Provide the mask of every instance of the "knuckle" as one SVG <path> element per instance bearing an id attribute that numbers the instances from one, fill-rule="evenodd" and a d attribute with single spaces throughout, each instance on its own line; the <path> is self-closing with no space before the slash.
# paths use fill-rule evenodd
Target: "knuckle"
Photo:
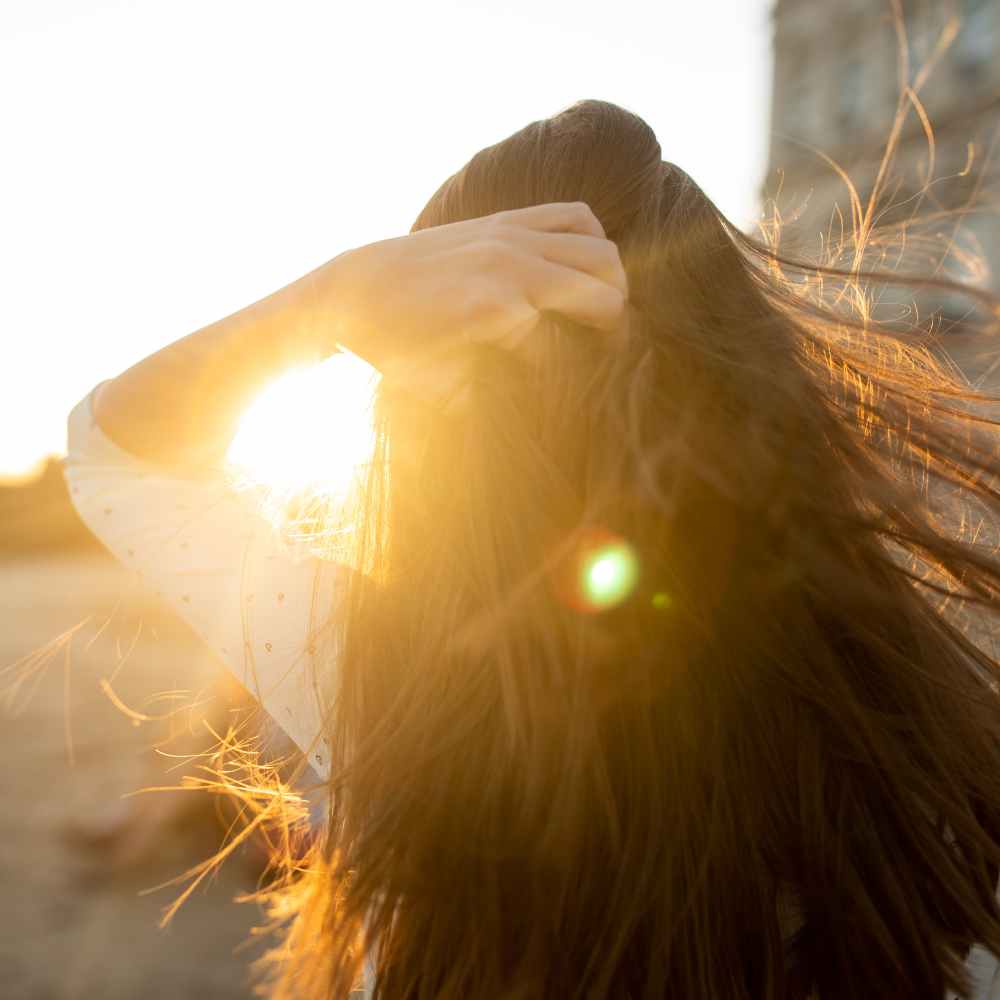
<path id="1" fill-rule="evenodd" d="M 601 241 L 600 251 L 604 256 L 607 264 L 617 268 L 621 266 L 621 259 L 618 246 L 612 241 L 608 240 Z"/>
<path id="2" fill-rule="evenodd" d="M 498 307 L 503 297 L 501 288 L 498 282 L 487 275 L 481 275 L 464 283 L 466 303 L 469 312 L 476 315 L 482 315 L 491 311 Z"/>
<path id="3" fill-rule="evenodd" d="M 626 299 L 624 294 L 620 289 L 613 287 L 608 287 L 606 293 L 606 306 L 609 312 L 612 316 L 616 316 L 622 312 L 625 306 Z"/>
<path id="4" fill-rule="evenodd" d="M 492 236 L 480 240 L 476 247 L 476 251 L 479 261 L 487 265 L 494 265 L 501 264 L 509 259 L 511 252 L 507 244 L 497 236 Z"/>
<path id="5" fill-rule="evenodd" d="M 508 246 L 516 239 L 520 228 L 507 217 L 503 218 L 493 217 L 487 228 L 488 239 L 500 242 Z"/>

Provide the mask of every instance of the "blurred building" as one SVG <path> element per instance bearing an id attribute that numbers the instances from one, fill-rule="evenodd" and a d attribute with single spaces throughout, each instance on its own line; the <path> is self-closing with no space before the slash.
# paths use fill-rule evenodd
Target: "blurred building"
<path id="1" fill-rule="evenodd" d="M 805 248 L 819 249 L 819 240 L 835 236 L 839 225 L 833 205 L 838 204 L 849 227 L 851 220 L 848 190 L 821 152 L 845 169 L 864 200 L 871 193 L 901 92 L 900 41 L 889 0 L 776 0 L 772 11 L 774 58 L 770 161 L 764 191 L 786 216 L 800 213 L 784 230 Z M 887 196 L 893 206 L 884 218 L 897 220 L 917 206 L 922 214 L 1000 196 L 999 170 L 987 165 L 991 142 L 993 160 L 1000 158 L 1000 0 L 902 0 L 908 61 L 905 82 L 912 86 L 949 34 L 953 39 L 918 90 L 936 141 L 932 184 L 918 206 L 916 196 L 924 186 L 929 160 L 928 141 L 920 117 L 911 106 L 908 111 Z M 1000 290 L 1000 211 L 996 204 L 965 218 L 962 238 L 978 245 L 992 273 L 981 279 Z M 943 298 L 939 304 L 946 315 L 957 307 Z"/>

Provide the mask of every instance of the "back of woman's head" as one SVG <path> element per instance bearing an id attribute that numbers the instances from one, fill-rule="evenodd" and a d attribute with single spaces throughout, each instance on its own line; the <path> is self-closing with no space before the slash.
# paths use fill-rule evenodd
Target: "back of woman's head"
<path id="1" fill-rule="evenodd" d="M 794 264 L 733 228 L 683 170 L 662 160 L 659 142 L 641 119 L 611 104 L 586 100 L 479 153 L 432 196 L 414 230 L 549 201 L 586 201 L 619 249 L 630 287 L 628 328 L 617 339 L 546 314 L 526 355 L 477 346 L 462 417 L 433 413 L 398 386 L 381 386 L 378 445 L 358 540 L 370 583 L 348 595 L 338 695 L 328 720 L 334 768 L 326 860 L 292 940 L 300 950 L 285 986 L 339 991 L 357 969 L 359 933 L 376 968 L 378 997 L 801 997 L 938 996 L 961 982 L 963 952 L 977 939 L 1000 951 L 1000 918 L 992 893 L 1000 851 L 1000 721 L 989 679 L 995 667 L 941 607 L 941 590 L 997 605 L 996 558 L 950 532 L 926 491 L 958 484 L 994 512 L 992 447 L 972 427 L 959 383 L 902 334 L 881 329 L 865 308 L 861 273 Z M 818 276 L 852 308 L 831 310 L 814 295 Z"/>

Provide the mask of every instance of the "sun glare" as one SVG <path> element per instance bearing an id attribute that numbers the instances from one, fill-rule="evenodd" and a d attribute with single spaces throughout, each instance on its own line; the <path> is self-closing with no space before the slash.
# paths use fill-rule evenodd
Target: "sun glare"
<path id="1" fill-rule="evenodd" d="M 274 381 L 261 393 L 246 412 L 227 454 L 228 463 L 249 481 L 285 496 L 306 492 L 334 497 L 346 495 L 359 468 L 370 461 L 374 444 L 372 406 L 379 373 L 359 357 L 345 351 L 332 356 L 321 363 L 293 371 Z"/>

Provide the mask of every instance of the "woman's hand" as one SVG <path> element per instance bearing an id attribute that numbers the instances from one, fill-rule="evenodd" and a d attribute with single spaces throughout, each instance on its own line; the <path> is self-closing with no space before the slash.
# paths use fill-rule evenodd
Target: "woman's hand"
<path id="1" fill-rule="evenodd" d="M 350 250 L 272 294 L 165 347 L 104 384 L 93 405 L 96 420 L 113 442 L 142 459 L 192 474 L 213 473 L 222 463 L 242 412 L 266 383 L 290 367 L 319 360 L 344 346 L 414 392 L 436 402 L 461 403 L 455 392 L 464 376 L 463 346 L 486 341 L 519 350 L 528 340 L 543 311 L 557 312 L 603 331 L 613 330 L 622 318 L 627 286 L 616 246 L 608 240 L 588 205 L 555 202 L 433 228 Z"/>
<path id="2" fill-rule="evenodd" d="M 426 229 L 352 250 L 329 262 L 334 272 L 329 305 L 338 342 L 379 369 L 386 376 L 438 401 L 448 400 L 462 378 L 462 349 L 474 343 L 491 343 L 514 350 L 524 348 L 544 311 L 556 312 L 603 332 L 614 331 L 623 321 L 628 285 L 616 245 L 606 238 L 600 222 L 584 202 L 544 204 Z"/>

